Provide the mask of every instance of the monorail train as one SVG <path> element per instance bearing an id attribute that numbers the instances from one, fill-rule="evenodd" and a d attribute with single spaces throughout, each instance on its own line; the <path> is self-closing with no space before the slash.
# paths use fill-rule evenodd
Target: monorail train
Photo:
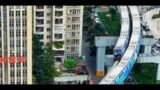
<path id="1" fill-rule="evenodd" d="M 121 17 L 121 30 L 119 38 L 115 47 L 113 51 L 114 55 L 114 59 L 116 60 L 120 60 L 123 55 L 125 51 L 128 46 L 129 40 L 129 36 L 130 26 L 129 15 L 127 6 L 119 6 L 118 9 L 120 13 Z"/>
<path id="2" fill-rule="evenodd" d="M 125 53 L 120 61 L 115 68 L 111 69 L 113 70 L 109 72 L 111 73 L 109 73 L 101 80 L 99 84 L 123 84 L 124 81 L 127 77 L 131 71 L 131 70 L 135 63 L 138 56 L 139 51 L 140 47 L 141 38 L 140 21 L 139 14 L 137 6 L 129 6 L 130 11 L 132 20 L 132 34 L 129 45 Z"/>

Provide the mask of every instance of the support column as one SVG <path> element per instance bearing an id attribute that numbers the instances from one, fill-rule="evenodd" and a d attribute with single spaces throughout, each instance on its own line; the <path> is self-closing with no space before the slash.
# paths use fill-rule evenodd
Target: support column
<path id="1" fill-rule="evenodd" d="M 96 74 L 97 77 L 104 77 L 105 73 L 104 69 L 105 55 L 106 57 L 105 52 L 105 47 L 100 46 L 102 47 L 98 46 L 97 49 L 97 64 L 96 62 L 97 66 L 96 64 L 97 69 Z"/>
<path id="2" fill-rule="evenodd" d="M 151 46 L 145 46 L 144 54 L 145 53 L 151 53 Z"/>
<path id="3" fill-rule="evenodd" d="M 111 68 L 115 66 L 114 63 L 114 56 L 112 55 L 106 55 L 106 63 L 105 63 L 107 67 L 107 72 L 108 72 L 111 70 L 109 69 L 113 69 Z"/>
<path id="4" fill-rule="evenodd" d="M 158 64 L 157 73 L 157 84 L 160 84 L 160 63 Z"/>

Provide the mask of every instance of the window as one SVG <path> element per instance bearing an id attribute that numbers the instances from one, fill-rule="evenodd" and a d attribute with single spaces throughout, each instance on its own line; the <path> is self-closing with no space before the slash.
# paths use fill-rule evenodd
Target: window
<path id="1" fill-rule="evenodd" d="M 78 52 L 79 51 L 79 47 L 73 46 L 71 48 L 71 52 Z"/>
<path id="2" fill-rule="evenodd" d="M 23 37 L 26 37 L 27 35 L 27 31 L 26 30 L 24 31 L 23 29 Z"/>
<path id="3" fill-rule="evenodd" d="M 73 9 L 72 14 L 76 14 L 76 9 Z"/>
<path id="4" fill-rule="evenodd" d="M 57 31 L 63 31 L 63 27 L 61 26 L 56 26 L 55 29 Z"/>
<path id="5" fill-rule="evenodd" d="M 36 14 L 37 17 L 44 17 L 44 12 L 42 11 L 37 11 Z"/>
<path id="6" fill-rule="evenodd" d="M 11 16 L 14 16 L 14 12 L 12 11 L 11 10 L 9 15 Z"/>
<path id="7" fill-rule="evenodd" d="M 42 19 L 37 19 L 36 22 L 37 26 L 38 25 L 44 24 L 44 20 Z"/>
<path id="8" fill-rule="evenodd" d="M 67 28 L 70 29 L 71 29 L 71 25 L 67 25 Z"/>
<path id="9" fill-rule="evenodd" d="M 16 16 L 20 16 L 20 11 L 16 11 Z"/>
<path id="10" fill-rule="evenodd" d="M 71 44 L 79 44 L 79 39 L 72 39 L 71 42 Z"/>
<path id="11" fill-rule="evenodd" d="M 59 17 L 63 15 L 63 11 L 55 11 L 55 16 L 58 16 Z"/>
<path id="12" fill-rule="evenodd" d="M 80 13 L 80 9 L 77 9 L 77 13 L 79 14 Z"/>
<path id="13" fill-rule="evenodd" d="M 75 37 L 75 32 L 72 32 L 72 37 Z"/>
<path id="14" fill-rule="evenodd" d="M 75 51 L 75 47 L 71 47 L 71 52 Z"/>
<path id="15" fill-rule="evenodd" d="M 48 34 L 47 39 L 50 39 L 50 35 L 49 36 Z"/>
<path id="16" fill-rule="evenodd" d="M 44 30 L 44 28 L 42 27 L 36 27 L 36 32 L 43 32 Z"/>
<path id="17" fill-rule="evenodd" d="M 23 19 L 22 24 L 23 26 L 27 26 L 27 20 L 25 19 Z"/>
<path id="18" fill-rule="evenodd" d="M 47 28 L 47 32 L 50 32 L 51 29 L 49 28 Z"/>
<path id="19" fill-rule="evenodd" d="M 41 43 L 39 44 L 43 46 L 44 43 L 43 42 L 39 42 Z"/>
<path id="20" fill-rule="evenodd" d="M 47 16 L 51 16 L 51 13 L 47 13 Z"/>
<path id="21" fill-rule="evenodd" d="M 50 24 L 52 22 L 49 20 L 47 20 L 47 24 Z"/>
<path id="22" fill-rule="evenodd" d="M 76 25 L 74 24 L 72 24 L 72 29 L 76 29 Z"/>
<path id="23" fill-rule="evenodd" d="M 68 17 L 68 21 L 70 21 L 70 17 Z"/>
<path id="24" fill-rule="evenodd" d="M 80 17 L 72 17 L 72 22 L 79 22 L 80 21 Z"/>
<path id="25" fill-rule="evenodd" d="M 80 29 L 80 25 L 78 24 L 72 24 L 72 29 Z"/>
<path id="26" fill-rule="evenodd" d="M 14 25 L 14 20 L 12 18 L 10 21 L 10 27 L 13 27 Z"/>
<path id="27" fill-rule="evenodd" d="M 62 34 L 55 34 L 55 39 L 62 39 Z"/>
<path id="28" fill-rule="evenodd" d="M 69 40 L 68 38 L 66 41 L 67 44 L 70 44 L 71 42 L 70 38 Z"/>
<path id="29" fill-rule="evenodd" d="M 11 70 L 11 77 L 14 77 L 14 72 L 15 71 Z"/>
<path id="30" fill-rule="evenodd" d="M 41 35 L 37 35 L 39 39 L 43 39 L 44 38 L 43 34 Z"/>
<path id="31" fill-rule="evenodd" d="M 55 19 L 55 24 L 62 24 L 63 22 L 63 20 L 61 19 Z"/>
<path id="32" fill-rule="evenodd" d="M 27 16 L 27 12 L 26 11 L 22 11 L 22 15 L 25 16 Z"/>
<path id="33" fill-rule="evenodd" d="M 20 19 L 16 19 L 16 26 L 20 26 Z"/>

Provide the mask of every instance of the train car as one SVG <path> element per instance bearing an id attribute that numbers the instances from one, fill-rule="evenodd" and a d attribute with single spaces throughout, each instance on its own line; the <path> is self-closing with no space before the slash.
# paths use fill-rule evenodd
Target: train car
<path id="1" fill-rule="evenodd" d="M 130 26 L 129 28 L 130 24 L 129 19 L 129 15 L 127 6 L 119 6 L 118 9 L 120 13 L 121 17 L 121 32 L 119 38 L 115 47 L 113 51 L 114 55 L 114 59 L 116 60 L 120 60 L 124 53 L 128 45 L 129 41 L 129 36 Z"/>
<path id="2" fill-rule="evenodd" d="M 111 69 L 113 70 L 103 78 L 99 84 L 123 84 L 124 81 L 128 76 L 135 63 L 138 56 L 138 54 L 140 49 L 141 35 L 140 26 L 141 28 L 140 24 L 140 20 L 139 17 L 138 8 L 135 6 L 129 6 L 130 12 L 131 12 L 132 24 L 132 34 L 129 45 L 125 53 L 120 61 L 115 68 Z"/>

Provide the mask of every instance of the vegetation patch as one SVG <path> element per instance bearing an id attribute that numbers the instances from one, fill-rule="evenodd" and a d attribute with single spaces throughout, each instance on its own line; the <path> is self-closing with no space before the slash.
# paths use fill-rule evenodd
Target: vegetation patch
<path id="1" fill-rule="evenodd" d="M 75 59 L 71 58 L 68 59 L 64 61 L 64 67 L 68 70 L 66 71 L 73 72 L 75 71 L 76 63 Z"/>
<path id="2" fill-rule="evenodd" d="M 54 44 L 54 45 L 57 49 L 62 48 L 63 48 L 64 42 L 65 41 L 56 41 Z"/>
<path id="3" fill-rule="evenodd" d="M 159 13 L 152 16 L 152 19 L 156 19 L 160 18 L 160 11 Z"/>
<path id="4" fill-rule="evenodd" d="M 121 18 L 119 13 L 115 12 L 117 11 L 112 8 L 109 8 L 109 11 L 103 12 L 99 12 L 98 15 L 100 19 L 100 20 L 107 31 L 109 35 L 115 36 L 119 36 L 120 32 L 120 18 Z"/>
<path id="5" fill-rule="evenodd" d="M 156 84 L 156 79 L 157 69 L 157 65 L 159 64 L 151 63 L 144 63 L 142 64 L 136 64 L 133 69 L 133 75 L 135 79 L 137 82 L 137 84 Z"/>

